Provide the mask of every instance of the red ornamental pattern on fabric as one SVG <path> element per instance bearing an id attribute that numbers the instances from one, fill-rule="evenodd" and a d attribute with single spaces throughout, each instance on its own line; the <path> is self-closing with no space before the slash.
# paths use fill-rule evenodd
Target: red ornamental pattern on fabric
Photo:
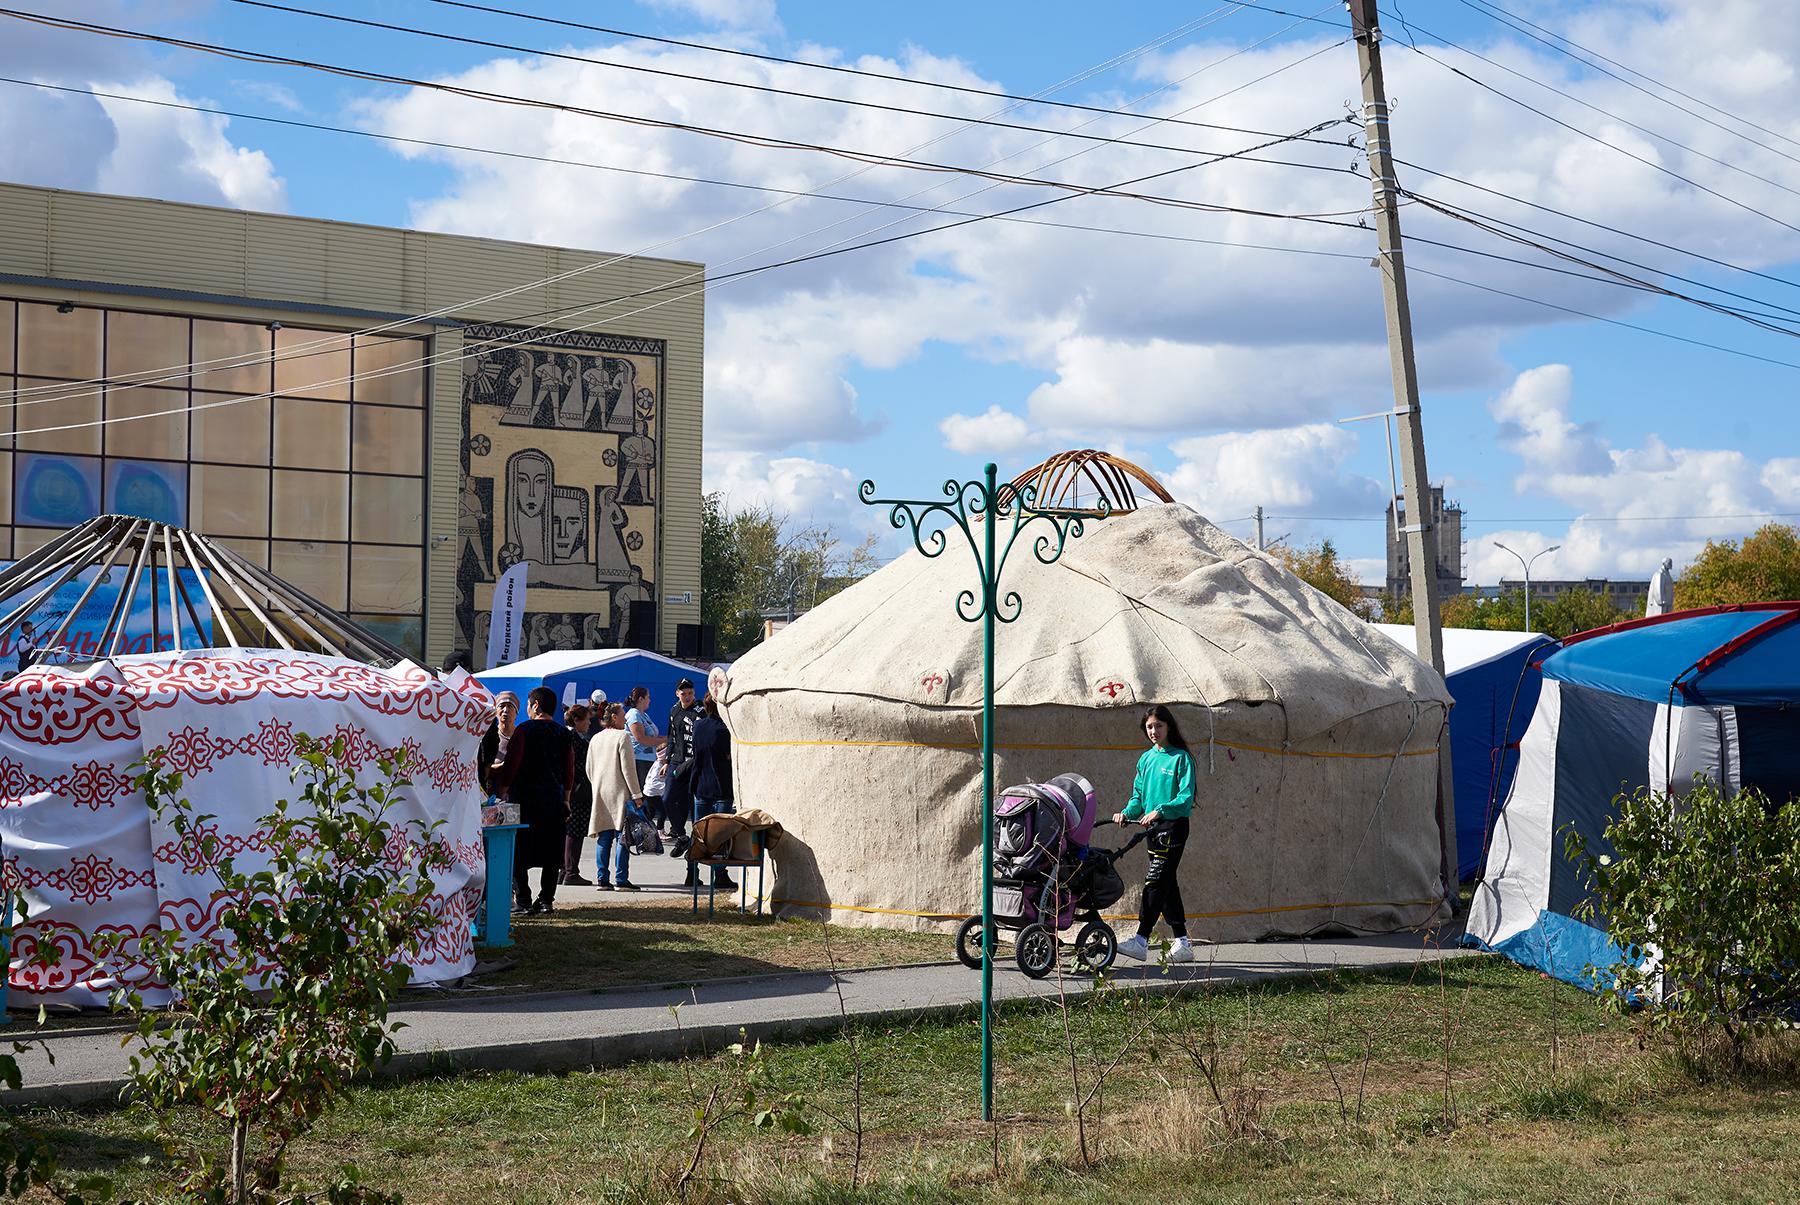
<path id="1" fill-rule="evenodd" d="M 91 935 L 69 924 L 31 922 L 21 925 L 14 936 L 9 985 L 13 989 L 38 993 L 53 993 L 79 987 L 105 991 L 114 980 L 124 980 L 145 989 L 163 989 L 167 985 L 153 974 L 141 951 L 142 939 L 158 927 L 153 923 L 140 926 L 125 924 L 98 926 Z"/>
<path id="2" fill-rule="evenodd" d="M 46 795 L 67 799 L 72 806 L 85 806 L 94 811 L 114 806 L 134 790 L 131 777 L 118 771 L 115 766 L 95 760 L 73 766 L 69 772 L 47 778 L 27 770 L 24 765 L 10 758 L 0 757 L 0 808 L 18 806 L 36 797 Z"/>
<path id="3" fill-rule="evenodd" d="M 457 691 L 415 665 L 386 672 L 358 665 L 247 656 L 193 658 L 159 662 L 127 663 L 119 667 L 133 687 L 146 692 L 138 704 L 147 710 L 172 706 L 179 699 L 219 705 L 237 703 L 263 694 L 283 698 L 354 700 L 385 716 L 415 715 L 431 724 L 446 724 L 476 735 L 484 730 L 490 702 L 484 688 Z"/>
<path id="4" fill-rule="evenodd" d="M 80 678 L 41 671 L 28 671 L 0 689 L 0 730 L 34 745 L 58 745 L 82 740 L 92 735 L 107 740 L 137 740 L 140 735 L 133 692 L 125 682 Z"/>
<path id="5" fill-rule="evenodd" d="M 133 888 L 153 888 L 156 884 L 154 870 L 133 871 L 122 869 L 110 858 L 90 854 L 66 865 L 47 870 L 37 867 L 20 864 L 17 857 L 5 858 L 4 881 L 9 888 L 30 890 L 47 889 L 62 894 L 77 903 L 92 904 L 104 899 L 111 899 L 116 893 Z"/>

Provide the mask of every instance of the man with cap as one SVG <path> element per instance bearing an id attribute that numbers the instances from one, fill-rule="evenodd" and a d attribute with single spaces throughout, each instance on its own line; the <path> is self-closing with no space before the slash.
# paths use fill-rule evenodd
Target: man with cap
<path id="1" fill-rule="evenodd" d="M 676 683 L 677 702 L 670 712 L 667 731 L 668 767 L 668 785 L 664 813 L 672 827 L 675 841 L 671 848 L 671 856 L 682 856 L 687 846 L 686 830 L 693 806 L 693 725 L 704 713 L 696 701 L 694 683 L 685 676 Z M 694 876 L 690 865 L 689 876 Z"/>

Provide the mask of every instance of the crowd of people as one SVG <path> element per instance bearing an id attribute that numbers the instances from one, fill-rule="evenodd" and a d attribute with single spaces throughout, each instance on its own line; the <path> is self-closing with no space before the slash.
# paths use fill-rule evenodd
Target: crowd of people
<path id="1" fill-rule="evenodd" d="M 525 720 L 519 721 L 520 698 L 509 690 L 496 695 L 495 717 L 480 745 L 478 771 L 485 794 L 517 805 L 522 829 L 514 848 L 515 915 L 553 913 L 557 886 L 596 887 L 603 891 L 638 891 L 630 876 L 631 856 L 657 850 L 666 839 L 670 856 L 685 857 L 689 847 L 689 824 L 706 815 L 733 810 L 730 738 L 711 693 L 697 700 L 693 681 L 683 678 L 677 683 L 677 700 L 661 728 L 651 719 L 649 689 L 636 685 L 624 702 L 609 702 L 602 691 L 568 707 L 559 723 L 557 695 L 545 686 L 527 692 Z M 583 843 L 590 837 L 596 841 L 595 879 L 584 877 L 579 863 Z M 712 868 L 715 888 L 736 889 L 724 866 Z M 687 864 L 687 885 L 697 884 L 697 867 Z M 539 871 L 538 891 L 533 895 L 529 876 Z"/>

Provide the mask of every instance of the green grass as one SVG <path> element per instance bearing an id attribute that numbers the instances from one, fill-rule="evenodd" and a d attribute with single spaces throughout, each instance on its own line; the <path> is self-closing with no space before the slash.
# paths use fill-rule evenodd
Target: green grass
<path id="1" fill-rule="evenodd" d="M 1800 1199 L 1800 1085 L 1789 1075 L 1700 1083 L 1663 1054 L 1639 1051 L 1635 1035 L 1576 990 L 1485 957 L 1402 971 L 1194 992 L 1169 1003 L 1119 994 L 1070 1006 L 1069 1021 L 1087 1077 L 1154 1017 L 1150 1031 L 1118 1061 L 1088 1135 L 1096 1163 L 1082 1166 L 1076 1148 L 1063 1017 L 1054 1004 L 1020 1004 L 1003 1013 L 998 1035 L 1000 1125 L 986 1128 L 976 1113 L 978 1030 L 974 1016 L 860 1029 L 866 1184 L 850 1188 L 852 1136 L 835 1120 L 850 1113 L 852 1057 L 844 1037 L 764 1047 L 765 1093 L 803 1096 L 814 1133 L 786 1137 L 735 1119 L 720 1125 L 685 1192 L 692 1201 L 844 1202 L 1255 1201 L 1763 1201 Z M 488 1075 L 368 1086 L 293 1151 L 296 1173 L 315 1182 L 348 1159 L 370 1180 L 419 1202 L 672 1201 L 696 1102 L 735 1080 L 736 1057 L 725 1055 L 558 1076 Z M 64 1142 L 70 1165 L 118 1173 L 133 1191 L 153 1192 L 174 1176 L 149 1114 L 138 1107 L 35 1116 Z M 1227 1109 L 1222 1110 L 1186 1047 L 1209 1059 Z M 189 1136 L 204 1132 L 194 1116 L 174 1119 Z"/>

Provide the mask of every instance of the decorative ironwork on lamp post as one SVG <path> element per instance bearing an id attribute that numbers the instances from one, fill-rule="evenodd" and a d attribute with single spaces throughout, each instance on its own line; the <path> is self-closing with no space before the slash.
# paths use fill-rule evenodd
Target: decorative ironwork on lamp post
<path id="1" fill-rule="evenodd" d="M 1111 509 L 1104 499 L 1095 511 L 1085 514 L 1035 509 L 1036 485 L 1029 483 L 996 487 L 996 465 L 988 463 L 980 481 L 945 481 L 942 500 L 876 498 L 873 480 L 862 481 L 858 496 L 865 505 L 889 507 L 889 521 L 895 529 L 910 528 L 915 546 L 925 557 L 940 557 L 949 545 L 945 532 L 953 525 L 963 535 L 977 565 L 980 589 L 959 591 L 954 609 L 961 620 L 983 624 L 982 727 L 982 891 L 981 1100 L 983 1121 L 993 1116 L 992 993 L 995 928 L 993 921 L 992 830 L 994 735 L 993 677 L 996 623 L 1012 623 L 1022 614 L 1022 599 L 1016 591 L 1001 593 L 1000 583 L 1006 562 L 1021 533 L 1037 521 L 1045 522 L 1051 530 L 1032 540 L 1033 556 L 1045 565 L 1058 561 L 1069 539 L 1081 536 L 1087 518 L 1104 518 Z M 1010 518 L 1011 524 L 1001 545 L 998 530 Z M 978 522 L 982 529 L 978 536 L 972 525 Z"/>

